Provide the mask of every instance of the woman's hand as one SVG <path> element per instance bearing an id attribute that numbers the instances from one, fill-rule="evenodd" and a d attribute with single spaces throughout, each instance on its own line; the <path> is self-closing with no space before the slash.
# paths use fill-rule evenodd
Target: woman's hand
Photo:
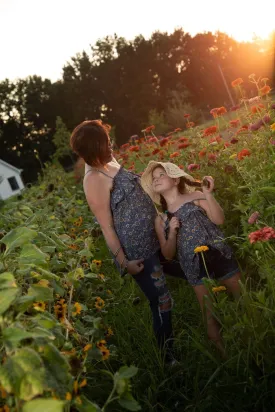
<path id="1" fill-rule="evenodd" d="M 205 195 L 213 192 L 214 188 L 214 179 L 210 176 L 205 176 L 202 181 L 203 182 L 202 189 L 202 190 Z"/>
<path id="2" fill-rule="evenodd" d="M 128 261 L 127 268 L 127 272 L 132 275 L 135 275 L 139 273 L 144 269 L 144 264 L 143 266 L 144 259 L 138 259 L 140 260 L 136 260 Z"/>
<path id="3" fill-rule="evenodd" d="M 169 223 L 169 228 L 171 232 L 176 233 L 180 226 L 180 222 L 179 221 L 176 217 L 172 217 L 172 218 Z"/>

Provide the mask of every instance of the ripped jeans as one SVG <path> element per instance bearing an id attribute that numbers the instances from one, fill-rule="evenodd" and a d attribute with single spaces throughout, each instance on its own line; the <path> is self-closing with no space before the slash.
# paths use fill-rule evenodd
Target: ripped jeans
<path id="1" fill-rule="evenodd" d="M 143 271 L 136 275 L 132 276 L 149 301 L 153 319 L 153 328 L 160 349 L 165 349 L 168 356 L 169 352 L 172 348 L 172 340 L 173 336 L 172 327 L 172 320 L 171 311 L 173 303 L 170 293 L 167 286 L 166 281 L 159 258 L 159 251 L 157 253 L 144 261 L 144 267 Z"/>

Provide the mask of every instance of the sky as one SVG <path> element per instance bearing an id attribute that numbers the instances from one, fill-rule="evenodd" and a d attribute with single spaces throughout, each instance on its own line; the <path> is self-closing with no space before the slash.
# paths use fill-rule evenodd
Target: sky
<path id="1" fill-rule="evenodd" d="M 89 52 L 89 46 L 94 44 L 96 40 L 115 33 L 130 40 L 142 33 L 147 39 L 155 30 L 173 32 L 175 28 L 182 27 L 184 31 L 194 35 L 199 32 L 220 30 L 227 33 L 240 41 L 248 41 L 252 39 L 254 34 L 264 38 L 275 28 L 274 11 L 274 0 L 264 0 L 254 5 L 252 0 L 231 0 L 226 2 L 218 0 L 78 0 L 0 0 L 0 81 L 6 78 L 13 80 L 35 74 L 49 78 L 54 81 L 62 77 L 62 67 L 77 53 L 85 50 Z"/>

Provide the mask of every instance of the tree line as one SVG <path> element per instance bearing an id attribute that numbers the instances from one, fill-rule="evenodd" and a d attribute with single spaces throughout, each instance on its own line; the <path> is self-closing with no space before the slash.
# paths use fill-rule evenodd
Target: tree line
<path id="1" fill-rule="evenodd" d="M 245 81 L 251 73 L 261 76 L 270 77 L 270 87 L 275 86 L 274 71 L 274 42 L 256 40 L 250 43 L 240 43 L 222 33 L 203 33 L 192 36 L 181 29 L 177 29 L 172 34 L 156 32 L 147 40 L 141 35 L 130 41 L 116 35 L 99 39 L 89 52 L 80 52 L 64 65 L 62 79 L 55 82 L 36 76 L 11 81 L 7 79 L 0 83 L 0 158 L 23 169 L 25 182 L 31 182 L 35 180 L 42 164 L 50 160 L 57 149 L 54 140 L 57 117 L 61 118 L 63 123 L 60 127 L 70 131 L 80 122 L 86 119 L 101 118 L 113 126 L 117 145 L 122 144 L 148 124 L 150 116 L 161 118 L 168 127 L 180 127 L 185 110 L 193 112 L 194 118 L 199 116 L 206 120 L 211 108 L 223 105 L 229 109 L 232 105 L 222 77 L 230 84 L 236 77 L 242 77 Z M 247 97 L 254 97 L 255 91 L 249 82 L 245 82 L 244 88 Z M 71 156 L 67 157 L 67 163 L 71 163 Z M 233 99 L 237 100 L 232 89 Z"/>

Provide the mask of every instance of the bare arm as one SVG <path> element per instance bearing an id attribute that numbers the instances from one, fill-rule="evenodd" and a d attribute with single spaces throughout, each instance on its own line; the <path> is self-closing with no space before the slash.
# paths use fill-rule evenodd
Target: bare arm
<path id="1" fill-rule="evenodd" d="M 214 180 L 209 176 L 206 177 L 210 183 L 210 187 L 208 188 L 204 186 L 203 188 L 203 192 L 198 191 L 196 194 L 197 197 L 205 197 L 205 200 L 195 200 L 195 204 L 196 203 L 205 210 L 209 219 L 216 225 L 220 225 L 224 223 L 224 214 L 223 210 L 217 201 L 212 194 L 212 192 L 214 188 Z"/>
<path id="2" fill-rule="evenodd" d="M 176 218 L 172 218 L 170 222 L 169 228 L 170 228 L 168 236 L 168 239 L 166 239 L 164 229 L 164 223 L 161 217 L 157 215 L 155 222 L 155 229 L 160 243 L 161 249 L 161 251 L 164 257 L 169 260 L 169 259 L 173 259 L 176 253 L 177 231 L 176 229 L 179 227 L 179 223 L 177 219 Z"/>
<path id="3" fill-rule="evenodd" d="M 84 186 L 84 190 L 88 204 L 92 212 L 95 216 L 102 230 L 104 237 L 109 248 L 114 255 L 117 253 L 116 261 L 124 268 L 128 262 L 127 270 L 128 268 L 129 273 L 134 274 L 138 273 L 143 269 L 142 260 L 136 260 L 127 262 L 126 257 L 116 233 L 114 226 L 110 205 L 110 188 L 105 177 L 96 175 L 88 174 L 85 178 L 83 186 Z"/>

